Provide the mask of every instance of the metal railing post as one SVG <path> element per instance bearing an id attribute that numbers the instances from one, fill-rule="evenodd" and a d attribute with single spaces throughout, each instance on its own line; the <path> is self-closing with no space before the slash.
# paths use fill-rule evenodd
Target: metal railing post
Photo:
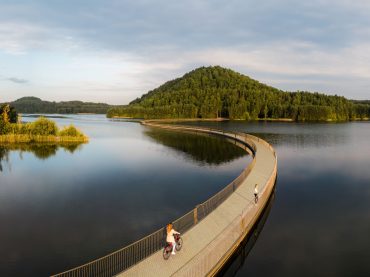
<path id="1" fill-rule="evenodd" d="M 194 224 L 195 226 L 198 222 L 198 209 L 199 205 L 197 205 L 194 210 L 194 215 L 193 213 L 194 219 Z"/>

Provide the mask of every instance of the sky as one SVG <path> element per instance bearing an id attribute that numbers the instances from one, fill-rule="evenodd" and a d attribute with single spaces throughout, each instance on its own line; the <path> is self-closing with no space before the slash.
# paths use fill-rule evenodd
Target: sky
<path id="1" fill-rule="evenodd" d="M 218 65 L 232 69 L 269 85 L 288 91 L 306 90 L 341 95 L 351 99 L 370 99 L 370 0 L 312 0 L 308 1 L 286 0 L 155 0 L 116 1 L 110 0 L 64 0 L 30 1 L 0 0 L 0 102 L 11 101 L 24 96 L 35 96 L 45 100 L 55 101 L 79 100 L 115 104 L 125 104 L 167 81 L 181 76 L 191 70 L 201 66 Z"/>

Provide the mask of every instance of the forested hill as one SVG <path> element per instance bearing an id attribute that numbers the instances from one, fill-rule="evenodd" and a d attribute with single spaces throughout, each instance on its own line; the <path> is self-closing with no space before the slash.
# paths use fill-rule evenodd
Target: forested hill
<path id="1" fill-rule="evenodd" d="M 77 101 L 59 102 L 54 102 L 44 101 L 38 98 L 34 97 L 24 97 L 10 103 L 8 103 L 16 109 L 18 113 L 57 113 L 62 114 L 85 113 L 90 113 L 105 114 L 111 106 L 107 104 L 101 103 L 93 103 Z"/>
<path id="2" fill-rule="evenodd" d="M 107 116 L 112 117 L 116 116 L 142 118 L 210 118 L 223 117 L 233 119 L 247 119 L 288 118 L 294 120 L 347 120 L 357 118 L 368 118 L 370 113 L 370 105 L 362 103 L 355 103 L 343 97 L 326 95 L 318 93 L 300 92 L 286 92 L 266 85 L 234 71 L 218 66 L 213 67 L 202 67 L 194 70 L 177 79 L 168 82 L 133 101 L 128 106 L 115 107 L 109 110 Z"/>

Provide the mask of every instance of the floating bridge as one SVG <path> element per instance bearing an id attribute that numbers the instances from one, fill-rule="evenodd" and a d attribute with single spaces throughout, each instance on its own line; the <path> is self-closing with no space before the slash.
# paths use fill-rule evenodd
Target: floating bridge
<path id="1" fill-rule="evenodd" d="M 243 171 L 240 175 L 223 189 L 205 202 L 200 204 L 183 216 L 173 222 L 175 229 L 182 233 L 184 244 L 180 252 L 164 261 L 162 254 L 166 233 L 164 227 L 144 238 L 106 256 L 86 264 L 59 274 L 53 275 L 58 277 L 71 276 L 118 276 L 122 277 L 131 276 L 212 276 L 218 273 L 243 240 L 247 237 L 263 211 L 273 190 L 277 175 L 277 159 L 275 151 L 269 143 L 257 137 L 243 133 L 239 133 L 206 128 L 168 124 L 164 121 L 154 120 L 149 120 L 140 122 L 146 126 L 176 131 L 195 132 L 208 134 L 223 137 L 253 155 L 253 160 Z M 255 204 L 254 197 L 254 186 L 258 183 L 259 201 Z"/>

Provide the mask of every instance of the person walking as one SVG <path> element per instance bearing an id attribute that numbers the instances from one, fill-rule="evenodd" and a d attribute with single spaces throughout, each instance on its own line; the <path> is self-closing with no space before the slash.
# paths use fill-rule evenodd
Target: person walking
<path id="1" fill-rule="evenodd" d="M 258 201 L 258 184 L 255 184 L 254 191 L 255 203 L 259 202 Z"/>

